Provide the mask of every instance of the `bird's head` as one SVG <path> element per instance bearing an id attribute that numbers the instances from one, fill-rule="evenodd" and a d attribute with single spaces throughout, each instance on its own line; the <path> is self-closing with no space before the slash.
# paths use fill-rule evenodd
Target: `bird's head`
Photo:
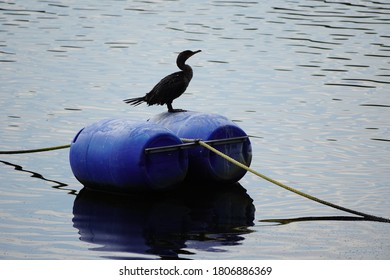
<path id="1" fill-rule="evenodd" d="M 182 63 L 183 63 L 189 58 L 195 54 L 201 52 L 201 50 L 194 51 L 188 50 L 186 50 L 182 52 L 178 55 L 177 60 L 177 64 Z"/>

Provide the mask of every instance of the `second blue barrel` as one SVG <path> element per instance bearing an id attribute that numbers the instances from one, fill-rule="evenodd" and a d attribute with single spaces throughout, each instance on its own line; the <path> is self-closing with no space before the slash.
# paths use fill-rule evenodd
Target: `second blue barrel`
<path id="1" fill-rule="evenodd" d="M 107 190 L 113 192 L 131 192 L 168 189 L 177 185 L 183 181 L 187 173 L 188 161 L 187 150 L 176 150 L 151 154 L 146 154 L 144 150 L 148 148 L 181 145 L 182 141 L 169 130 L 159 125 L 147 122 L 136 122 L 120 119 L 112 119 L 99 121 L 84 128 L 78 133 L 71 144 L 70 153 L 70 164 L 75 177 L 86 186 L 95 189 Z"/>
<path id="2" fill-rule="evenodd" d="M 249 139 L 242 136 L 248 136 L 240 127 L 226 117 L 216 114 L 187 111 L 188 112 L 164 113 L 155 116 L 148 121 L 155 123 L 168 129 L 180 138 L 200 139 L 204 141 L 222 139 L 228 139 L 240 137 L 244 138 L 244 140 L 236 142 L 224 144 L 215 144 L 214 147 L 220 151 L 245 165 L 249 166 L 252 158 L 252 153 L 251 144 Z M 245 170 L 229 162 L 218 155 L 202 147 L 188 148 L 189 167 L 187 179 L 191 181 L 226 183 L 238 182 L 245 174 Z"/>

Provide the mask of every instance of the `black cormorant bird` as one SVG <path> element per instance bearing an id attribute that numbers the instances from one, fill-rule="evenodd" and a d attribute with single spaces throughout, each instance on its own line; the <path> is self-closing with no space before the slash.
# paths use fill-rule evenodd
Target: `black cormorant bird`
<path id="1" fill-rule="evenodd" d="M 124 102 L 136 106 L 144 102 L 146 102 L 149 106 L 154 104 L 161 105 L 166 104 L 168 108 L 168 112 L 179 112 L 185 110 L 179 109 L 173 109 L 172 104 L 173 100 L 177 98 L 183 94 L 188 86 L 193 76 L 193 72 L 191 67 L 184 62 L 189 58 L 202 50 L 193 51 L 185 50 L 178 55 L 176 62 L 177 66 L 182 70 L 169 75 L 164 78 L 148 93 L 144 96 L 135 98 L 125 99 Z"/>

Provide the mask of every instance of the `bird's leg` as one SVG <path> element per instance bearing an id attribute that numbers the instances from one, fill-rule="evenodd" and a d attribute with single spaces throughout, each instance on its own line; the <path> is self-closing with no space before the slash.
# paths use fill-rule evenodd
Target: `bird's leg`
<path id="1" fill-rule="evenodd" d="M 174 110 L 172 106 L 172 103 L 167 103 L 168 111 L 169 112 L 174 112 Z"/>
<path id="2" fill-rule="evenodd" d="M 173 109 L 172 104 L 173 103 L 167 103 L 168 111 L 168 112 L 172 113 L 181 112 L 186 112 L 186 110 L 180 109 Z"/>

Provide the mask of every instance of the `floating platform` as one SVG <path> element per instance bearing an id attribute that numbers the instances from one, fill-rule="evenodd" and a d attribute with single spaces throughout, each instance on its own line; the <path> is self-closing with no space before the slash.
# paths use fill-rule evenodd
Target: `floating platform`
<path id="1" fill-rule="evenodd" d="M 100 121 L 87 126 L 79 131 L 71 143 L 70 154 L 70 164 L 75 177 L 84 185 L 93 189 L 115 192 L 133 192 L 166 190 L 176 188 L 184 181 L 203 183 L 231 184 L 237 182 L 245 175 L 246 171 L 203 147 L 198 146 L 195 142 L 183 142 L 182 139 L 198 139 L 206 142 L 225 154 L 248 166 L 250 165 L 252 157 L 251 143 L 246 133 L 233 122 L 221 115 L 195 112 L 180 112 L 176 113 L 164 113 L 157 115 L 145 122 L 136 122 L 123 119 L 113 119 Z"/>

